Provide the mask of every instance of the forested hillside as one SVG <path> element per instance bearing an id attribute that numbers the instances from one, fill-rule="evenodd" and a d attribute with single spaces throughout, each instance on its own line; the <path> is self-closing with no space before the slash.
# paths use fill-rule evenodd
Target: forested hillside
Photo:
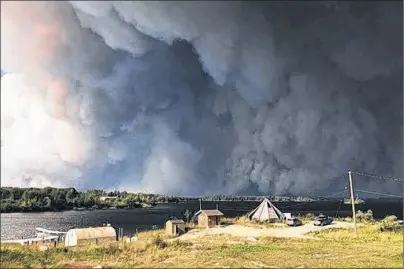
<path id="1" fill-rule="evenodd" d="M 107 192 L 103 190 L 95 190 L 79 191 L 73 188 L 53 188 L 49 187 L 43 188 L 25 188 L 3 187 L 0 188 L 1 208 L 1 212 L 34 212 L 64 210 L 70 210 L 78 208 L 83 208 L 96 209 L 113 207 L 120 208 L 135 208 L 155 205 L 158 203 L 173 203 L 197 201 L 200 199 L 203 201 L 260 201 L 263 196 L 247 196 L 225 195 L 214 195 L 202 197 L 181 197 L 152 194 L 138 193 L 131 193 L 124 191 L 117 191 Z M 268 198 L 273 201 L 310 201 L 313 199 L 301 197 L 281 197 L 269 196 Z M 107 196 L 116 198 L 103 200 L 101 197 Z"/>

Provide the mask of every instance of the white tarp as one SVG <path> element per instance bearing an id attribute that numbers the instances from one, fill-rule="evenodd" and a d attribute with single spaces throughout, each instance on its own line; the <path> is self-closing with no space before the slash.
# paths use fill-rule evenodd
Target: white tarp
<path id="1" fill-rule="evenodd" d="M 251 220 L 256 220 L 263 221 L 273 219 L 279 219 L 283 218 L 283 213 L 278 209 L 266 198 L 265 198 L 257 208 L 252 211 L 248 214 L 248 218 Z"/>

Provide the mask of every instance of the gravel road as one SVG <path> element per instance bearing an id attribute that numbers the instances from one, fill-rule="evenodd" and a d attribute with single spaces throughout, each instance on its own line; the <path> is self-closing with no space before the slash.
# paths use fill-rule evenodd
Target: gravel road
<path id="1" fill-rule="evenodd" d="M 185 234 L 181 235 L 178 239 L 185 240 L 193 239 L 207 235 L 213 235 L 226 234 L 239 237 L 258 237 L 267 236 L 289 238 L 296 238 L 313 239 L 305 234 L 311 232 L 318 231 L 326 229 L 335 228 L 346 228 L 344 229 L 354 228 L 353 223 L 340 222 L 334 221 L 331 225 L 323 226 L 316 226 L 312 223 L 307 224 L 297 227 L 273 228 L 260 228 L 250 227 L 239 225 L 234 225 L 222 226 L 200 230 L 192 230 Z"/>

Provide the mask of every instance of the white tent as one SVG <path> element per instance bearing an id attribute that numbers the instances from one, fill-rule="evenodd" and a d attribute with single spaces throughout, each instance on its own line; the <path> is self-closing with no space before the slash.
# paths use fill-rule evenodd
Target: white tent
<path id="1" fill-rule="evenodd" d="M 247 215 L 250 220 L 257 220 L 262 221 L 280 219 L 284 218 L 284 216 L 282 212 L 278 209 L 266 198 L 264 198 L 264 199 L 258 207 L 252 211 Z"/>

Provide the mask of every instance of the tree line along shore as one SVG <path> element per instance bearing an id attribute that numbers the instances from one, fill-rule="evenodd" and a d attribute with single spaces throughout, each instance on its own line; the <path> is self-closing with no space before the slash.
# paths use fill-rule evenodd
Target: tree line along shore
<path id="1" fill-rule="evenodd" d="M 156 194 L 134 193 L 123 191 L 114 191 L 108 192 L 96 189 L 92 190 L 80 191 L 73 188 L 54 188 L 50 187 L 42 188 L 28 188 L 6 187 L 0 187 L 0 194 L 1 203 L 0 210 L 1 213 L 22 212 L 35 212 L 91 209 L 118 208 L 124 208 L 129 209 L 133 208 L 150 207 L 160 203 L 180 203 L 195 202 L 200 200 L 205 201 L 260 201 L 263 196 L 214 195 L 201 197 L 187 197 L 160 195 Z M 274 201 L 307 202 L 313 201 L 315 199 L 304 197 L 269 196 L 269 200 Z"/>

